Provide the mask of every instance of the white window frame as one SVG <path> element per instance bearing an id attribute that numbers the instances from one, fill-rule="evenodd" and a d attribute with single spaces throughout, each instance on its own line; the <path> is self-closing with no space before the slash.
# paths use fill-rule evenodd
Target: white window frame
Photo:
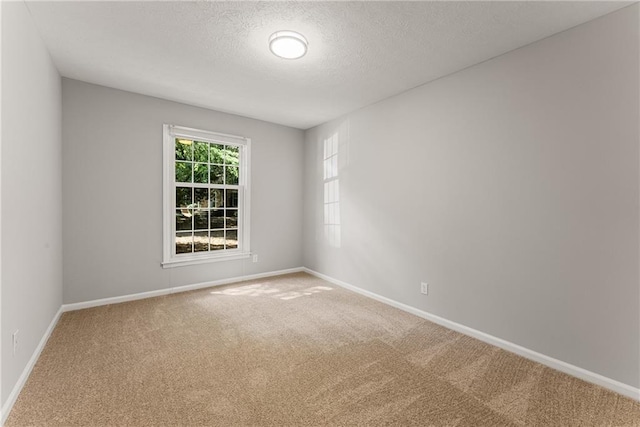
<path id="1" fill-rule="evenodd" d="M 163 127 L 163 257 L 162 267 L 166 268 L 247 258 L 251 256 L 250 247 L 250 153 L 251 139 L 239 136 L 225 134 L 166 124 Z M 213 143 L 238 146 L 240 153 L 238 195 L 238 248 L 204 252 L 181 254 L 175 254 L 175 237 L 176 233 L 175 218 L 176 206 L 175 157 L 175 138 L 183 138 Z"/>

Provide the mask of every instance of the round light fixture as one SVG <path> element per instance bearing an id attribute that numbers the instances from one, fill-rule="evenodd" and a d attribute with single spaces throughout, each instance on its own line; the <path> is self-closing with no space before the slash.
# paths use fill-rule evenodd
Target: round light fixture
<path id="1" fill-rule="evenodd" d="M 306 54 L 308 43 L 305 37 L 298 33 L 293 31 L 279 31 L 272 34 L 269 39 L 269 47 L 272 53 L 277 56 L 286 59 L 296 59 L 300 58 Z"/>

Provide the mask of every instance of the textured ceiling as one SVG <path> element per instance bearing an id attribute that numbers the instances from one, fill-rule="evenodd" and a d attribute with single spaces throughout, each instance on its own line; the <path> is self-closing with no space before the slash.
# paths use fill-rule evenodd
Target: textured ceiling
<path id="1" fill-rule="evenodd" d="M 37 2 L 29 0 L 27 4 L 61 74 L 66 77 L 305 129 L 411 88 L 543 38 L 625 6 L 622 2 L 237 2 Z M 268 51 L 268 35 L 283 28 L 299 31 L 310 41 L 307 56 L 297 61 L 280 60 Z"/>

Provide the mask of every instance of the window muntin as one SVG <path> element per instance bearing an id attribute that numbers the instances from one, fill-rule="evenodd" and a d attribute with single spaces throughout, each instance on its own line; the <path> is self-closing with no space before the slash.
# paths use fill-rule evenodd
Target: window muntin
<path id="1" fill-rule="evenodd" d="M 249 256 L 248 224 L 248 175 L 250 139 L 165 125 L 165 244 L 163 265 L 210 261 Z"/>

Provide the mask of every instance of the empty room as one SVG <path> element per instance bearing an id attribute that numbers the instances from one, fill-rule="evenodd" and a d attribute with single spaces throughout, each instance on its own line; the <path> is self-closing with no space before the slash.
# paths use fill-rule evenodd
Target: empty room
<path id="1" fill-rule="evenodd" d="M 0 426 L 640 426 L 640 3 L 609 1 L 361 1 L 357 2 L 77 1 L 0 1 L 1 86 L 0 91 Z"/>

